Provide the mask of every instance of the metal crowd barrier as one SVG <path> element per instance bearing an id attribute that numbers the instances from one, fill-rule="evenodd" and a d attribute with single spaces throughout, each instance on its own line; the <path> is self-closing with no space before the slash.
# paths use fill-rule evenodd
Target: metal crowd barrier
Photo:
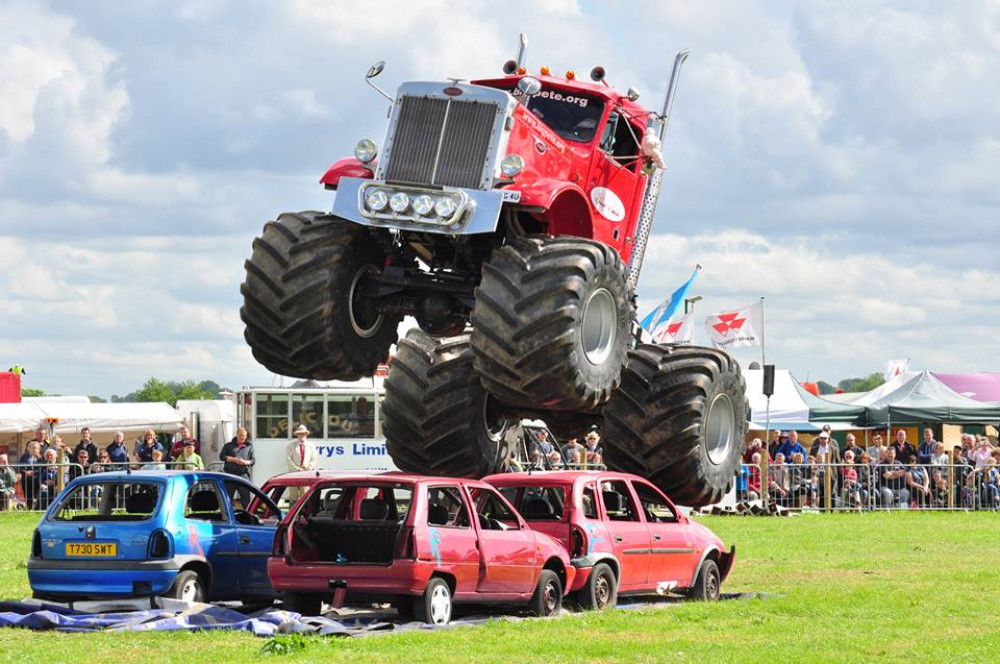
<path id="1" fill-rule="evenodd" d="M 963 464 L 903 464 L 891 466 L 863 463 L 849 464 L 770 464 L 765 468 L 743 463 L 737 479 L 736 500 L 750 502 L 770 500 L 783 507 L 823 511 L 881 511 L 902 509 L 923 511 L 972 510 L 1000 511 L 1000 465 L 976 468 Z"/>

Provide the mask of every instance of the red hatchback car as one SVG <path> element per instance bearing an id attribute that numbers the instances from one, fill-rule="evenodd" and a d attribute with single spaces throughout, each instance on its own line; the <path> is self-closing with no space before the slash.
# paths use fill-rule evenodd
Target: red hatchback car
<path id="1" fill-rule="evenodd" d="M 713 600 L 719 597 L 721 583 L 728 575 L 735 557 L 735 546 L 727 552 L 723 543 L 706 527 L 685 517 L 666 496 L 643 478 L 623 473 L 584 471 L 498 474 L 484 478 L 514 504 L 532 527 L 561 541 L 570 553 L 577 575 L 570 589 L 582 607 L 601 609 L 615 605 L 618 595 L 663 594 L 667 592 L 684 593 L 693 598 Z"/>
<path id="2" fill-rule="evenodd" d="M 530 527 L 496 489 L 480 481 L 390 473 L 370 476 L 318 476 L 279 525 L 267 571 L 274 589 L 283 593 L 289 609 L 315 616 L 324 600 L 336 606 L 350 601 L 392 602 L 403 617 L 412 617 L 435 625 L 449 622 L 453 603 L 528 603 L 533 613 L 545 616 L 558 612 L 576 573 L 563 544 Z"/>

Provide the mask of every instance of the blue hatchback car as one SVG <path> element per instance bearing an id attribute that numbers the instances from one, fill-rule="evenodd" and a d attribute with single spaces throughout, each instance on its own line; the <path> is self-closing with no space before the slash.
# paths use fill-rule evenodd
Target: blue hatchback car
<path id="1" fill-rule="evenodd" d="M 78 478 L 69 483 L 46 512 L 34 534 L 27 572 L 34 597 L 59 601 L 125 597 L 164 596 L 191 601 L 243 600 L 246 604 L 267 601 L 275 596 L 268 579 L 266 565 L 281 512 L 267 496 L 243 479 L 219 472 L 183 471 L 105 472 Z M 255 507 L 252 514 L 243 505 Z"/>

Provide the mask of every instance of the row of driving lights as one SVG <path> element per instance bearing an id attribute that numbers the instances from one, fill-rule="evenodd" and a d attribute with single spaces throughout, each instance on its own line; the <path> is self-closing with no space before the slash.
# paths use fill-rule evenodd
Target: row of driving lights
<path id="1" fill-rule="evenodd" d="M 420 216 L 429 216 L 432 212 L 439 217 L 447 219 L 453 215 L 458 207 L 456 203 L 451 197 L 442 197 L 438 198 L 425 194 L 421 194 L 411 199 L 410 195 L 405 192 L 399 191 L 390 194 L 384 189 L 372 189 L 366 193 L 365 200 L 368 208 L 374 212 L 383 212 L 388 208 L 398 214 L 402 214 L 411 208 Z"/>

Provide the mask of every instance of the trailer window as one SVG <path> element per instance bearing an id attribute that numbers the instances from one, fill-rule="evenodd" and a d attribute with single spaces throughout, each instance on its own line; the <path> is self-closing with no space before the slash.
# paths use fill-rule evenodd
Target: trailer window
<path id="1" fill-rule="evenodd" d="M 256 434 L 258 438 L 286 439 L 290 437 L 288 424 L 289 410 L 289 396 L 285 394 L 257 394 L 256 399 L 257 418 L 256 427 Z"/>
<path id="2" fill-rule="evenodd" d="M 374 438 L 375 428 L 374 407 L 373 396 L 330 396 L 327 401 L 328 417 L 328 438 Z"/>

